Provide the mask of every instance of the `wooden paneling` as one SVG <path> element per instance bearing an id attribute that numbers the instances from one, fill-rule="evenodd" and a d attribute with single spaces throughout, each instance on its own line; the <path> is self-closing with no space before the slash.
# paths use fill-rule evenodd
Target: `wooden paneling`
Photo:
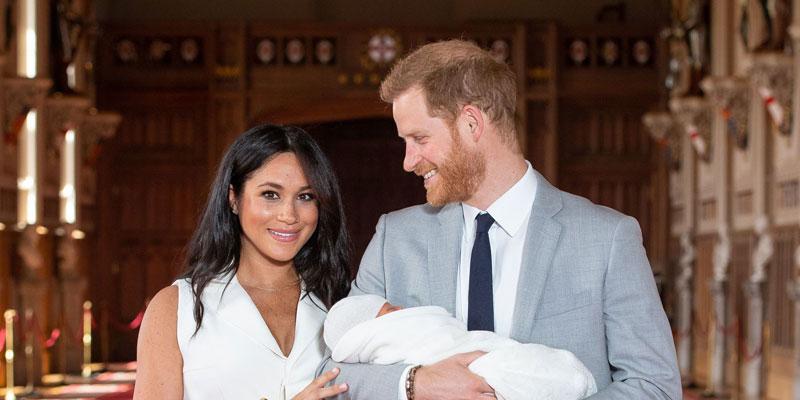
<path id="1" fill-rule="evenodd" d="M 710 317 L 712 313 L 712 304 L 709 285 L 712 275 L 713 248 L 717 237 L 710 235 L 698 237 L 696 241 L 696 255 L 695 268 L 693 276 L 693 305 L 692 344 L 692 365 L 694 382 L 704 383 L 708 380 L 710 355 L 709 340 L 709 330 L 714 328 Z"/>
<path id="2" fill-rule="evenodd" d="M 632 104 L 628 107 L 611 107 L 570 103 L 562 103 L 560 108 L 562 112 L 559 124 L 561 134 L 559 162 L 559 185 L 563 190 L 586 197 L 594 202 L 611 207 L 636 218 L 642 227 L 645 243 L 649 248 L 651 221 L 658 210 L 653 205 L 651 190 L 651 180 L 656 170 L 651 153 L 651 144 L 640 123 L 644 109 Z"/>
<path id="3" fill-rule="evenodd" d="M 748 280 L 751 273 L 751 260 L 755 239 L 751 232 L 739 232 L 731 236 L 732 253 L 728 273 L 728 281 L 726 293 L 726 304 L 728 325 L 726 331 L 727 337 L 726 348 L 727 356 L 725 366 L 726 384 L 731 393 L 739 393 L 743 390 L 740 369 L 745 357 L 744 343 L 746 331 L 746 299 L 744 293 L 744 285 Z"/>
<path id="4" fill-rule="evenodd" d="M 99 183 L 108 190 L 100 190 L 100 264 L 92 272 L 93 293 L 102 312 L 108 311 L 110 318 L 111 359 L 134 360 L 136 332 L 114 330 L 135 317 L 147 300 L 161 288 L 170 284 L 180 269 L 181 254 L 195 225 L 207 193 L 209 174 L 207 170 L 207 101 L 204 93 L 178 91 L 168 94 L 156 92 L 120 93 L 102 99 L 104 108 L 120 110 L 123 117 L 117 136 L 104 147 L 99 174 Z M 114 293 L 126 293 L 120 297 Z"/>
<path id="5" fill-rule="evenodd" d="M 794 302 L 789 298 L 786 285 L 794 279 L 794 251 L 800 243 L 800 231 L 796 228 L 784 228 L 775 232 L 775 250 L 772 261 L 768 267 L 767 286 L 768 293 L 767 300 L 767 318 L 769 323 L 771 344 L 772 348 L 776 350 L 780 349 L 789 352 L 794 348 Z"/>
<path id="6" fill-rule="evenodd" d="M 351 271 L 355 273 L 359 261 L 367 245 L 375 232 L 375 226 L 381 214 L 425 202 L 425 192 L 421 178 L 402 169 L 405 145 L 398 139 L 394 122 L 389 119 L 372 119 L 326 123 L 306 127 L 332 161 L 340 183 L 348 227 L 353 243 L 353 261 Z"/>

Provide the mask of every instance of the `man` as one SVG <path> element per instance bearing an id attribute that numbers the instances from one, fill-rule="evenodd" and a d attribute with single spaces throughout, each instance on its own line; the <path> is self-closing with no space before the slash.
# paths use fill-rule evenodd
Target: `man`
<path id="1" fill-rule="evenodd" d="M 423 178 L 429 203 L 382 215 L 375 234 L 364 255 L 350 295 L 372 293 L 404 306 L 440 305 L 467 324 L 470 330 L 490 330 L 521 342 L 542 344 L 571 351 L 593 372 L 599 391 L 592 399 L 681 399 L 681 388 L 671 332 L 658 297 L 637 220 L 554 188 L 522 157 L 515 131 L 516 81 L 509 67 L 492 59 L 487 52 L 468 42 L 456 40 L 425 45 L 397 63 L 380 87 L 382 100 L 391 103 L 399 135 L 407 143 L 403 168 Z M 351 385 L 346 398 L 379 400 L 399 398 L 413 400 L 494 398 L 493 388 L 466 368 L 481 352 L 457 355 L 427 366 L 400 365 L 380 366 L 327 362 L 321 369 L 342 368 L 338 379 Z"/>

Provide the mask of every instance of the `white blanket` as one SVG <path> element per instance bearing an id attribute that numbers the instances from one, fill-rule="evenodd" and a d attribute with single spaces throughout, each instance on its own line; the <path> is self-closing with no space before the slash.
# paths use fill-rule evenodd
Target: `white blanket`
<path id="1" fill-rule="evenodd" d="M 595 380 L 589 370 L 570 352 L 536 344 L 523 344 L 487 331 L 468 331 L 464 323 L 452 317 L 445 309 L 435 306 L 425 306 L 405 309 L 359 323 L 345 333 L 332 349 L 332 359 L 337 362 L 386 364 L 401 363 L 428 365 L 456 354 L 480 350 L 488 353 L 469 364 L 469 369 L 486 380 L 494 389 L 498 398 L 508 400 L 579 400 L 597 392 Z M 327 318 L 336 318 L 336 313 L 331 313 Z"/>

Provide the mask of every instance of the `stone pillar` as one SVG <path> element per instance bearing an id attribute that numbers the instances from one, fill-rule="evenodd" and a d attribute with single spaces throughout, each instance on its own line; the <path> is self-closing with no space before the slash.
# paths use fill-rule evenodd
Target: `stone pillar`
<path id="1" fill-rule="evenodd" d="M 764 307 L 763 292 L 763 285 L 766 279 L 766 268 L 771 259 L 774 252 L 774 244 L 769 231 L 768 220 L 766 216 L 762 214 L 755 220 L 755 232 L 758 237 L 758 242 L 752 257 L 752 273 L 744 288 L 747 301 L 748 321 L 747 325 L 744 368 L 744 395 L 747 400 L 756 400 L 761 398 L 763 374 L 763 351 L 764 347 L 763 332 L 764 327 L 763 320 Z"/>

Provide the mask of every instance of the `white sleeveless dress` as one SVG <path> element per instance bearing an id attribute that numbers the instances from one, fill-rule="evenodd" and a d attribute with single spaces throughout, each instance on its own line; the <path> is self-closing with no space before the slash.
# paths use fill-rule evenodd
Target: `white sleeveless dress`
<path id="1" fill-rule="evenodd" d="M 208 399 L 247 400 L 289 400 L 310 383 L 320 363 L 327 355 L 327 349 L 322 338 L 322 327 L 326 314 L 323 303 L 314 295 L 303 291 L 297 309 L 294 345 L 288 357 L 284 356 L 252 300 L 234 276 L 226 289 L 227 278 L 220 278 L 209 283 L 202 296 L 205 310 L 201 328 L 194 337 L 193 296 L 188 280 L 179 280 L 174 283 L 179 289 L 177 328 L 178 343 L 183 359 L 183 375 L 184 399 L 191 400 Z"/>

